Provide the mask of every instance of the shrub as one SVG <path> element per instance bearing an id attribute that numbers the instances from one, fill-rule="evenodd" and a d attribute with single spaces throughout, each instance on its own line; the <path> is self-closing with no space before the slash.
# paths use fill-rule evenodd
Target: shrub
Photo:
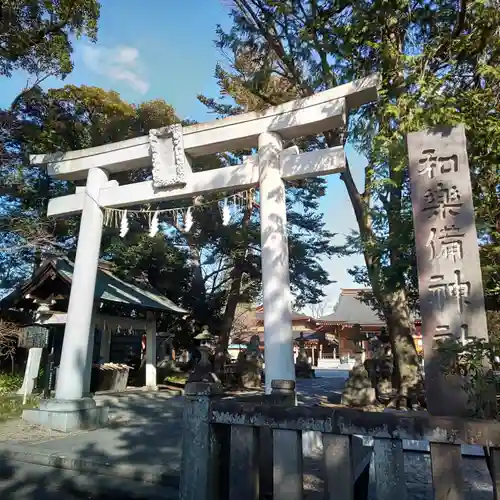
<path id="1" fill-rule="evenodd" d="M 23 377 L 19 375 L 3 373 L 4 374 L 0 374 L 0 395 L 10 394 L 18 390 L 22 385 Z"/>
<path id="2" fill-rule="evenodd" d="M 498 385 L 498 379 L 500 355 L 500 346 L 497 339 L 487 342 L 481 339 L 473 339 L 463 344 L 455 339 L 449 338 L 439 343 L 437 349 L 440 354 L 441 368 L 446 375 L 458 375 L 464 379 L 464 389 L 467 393 L 470 412 L 473 418 L 491 418 L 496 415 L 496 408 L 492 407 L 494 396 L 492 392 Z"/>

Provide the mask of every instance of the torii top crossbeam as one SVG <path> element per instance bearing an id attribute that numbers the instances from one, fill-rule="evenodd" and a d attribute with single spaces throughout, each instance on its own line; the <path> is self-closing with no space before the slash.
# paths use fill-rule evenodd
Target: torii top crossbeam
<path id="1" fill-rule="evenodd" d="M 135 205 L 147 202 L 189 197 L 208 192 L 234 188 L 245 189 L 257 184 L 259 174 L 257 157 L 249 158 L 241 165 L 190 174 L 190 158 L 214 153 L 246 148 L 255 148 L 260 134 L 267 132 L 278 132 L 283 140 L 321 133 L 326 130 L 339 129 L 345 125 L 348 112 L 376 99 L 377 93 L 378 75 L 372 76 L 330 89 L 306 98 L 296 100 L 258 112 L 253 112 L 204 123 L 183 127 L 179 134 L 182 143 L 180 153 L 186 175 L 185 182 L 172 182 L 168 190 L 157 189 L 153 180 L 122 186 L 113 181 L 99 190 L 99 205 L 103 207 L 117 207 Z M 109 173 L 150 167 L 155 158 L 152 154 L 152 140 L 161 140 L 162 128 L 145 136 L 96 147 L 62 153 L 31 155 L 31 164 L 46 164 L 49 175 L 62 180 L 78 180 L 85 179 L 90 168 L 101 168 Z M 283 179 L 289 180 L 340 172 L 344 162 L 343 148 L 331 148 L 328 155 L 323 154 L 322 160 L 318 161 L 317 155 L 306 153 L 300 162 L 289 157 L 289 165 L 284 171 Z M 84 189 L 78 187 L 75 194 L 50 200 L 47 215 L 57 215 L 78 213 L 83 209 Z M 160 151 L 160 156 L 173 156 L 172 152 Z"/>
<path id="2" fill-rule="evenodd" d="M 209 122 L 184 127 L 182 132 L 185 152 L 188 156 L 195 157 L 222 152 L 256 147 L 258 135 L 264 132 L 279 132 L 283 139 L 293 139 L 301 136 L 317 134 L 327 130 L 339 128 L 344 124 L 346 113 L 376 99 L 379 79 L 377 74 L 312 95 L 306 98 L 299 99 L 258 112 L 252 112 Z M 62 153 L 31 155 L 31 164 L 46 164 L 50 175 L 61 180 L 72 180 L 85 179 L 90 168 L 99 167 L 114 172 L 144 168 L 151 165 L 150 145 L 148 135 L 96 147 Z"/>

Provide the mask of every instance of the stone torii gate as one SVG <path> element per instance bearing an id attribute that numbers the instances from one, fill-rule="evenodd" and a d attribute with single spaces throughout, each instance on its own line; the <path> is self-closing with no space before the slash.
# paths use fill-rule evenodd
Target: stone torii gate
<path id="1" fill-rule="evenodd" d="M 266 392 L 270 392 L 271 381 L 277 379 L 294 380 L 293 344 L 284 181 L 343 172 L 345 168 L 345 156 L 342 146 L 301 154 L 296 147 L 283 150 L 283 141 L 345 127 L 349 111 L 377 99 L 378 76 L 374 75 L 311 96 L 266 109 L 210 122 L 184 127 L 177 125 L 149 131 L 149 135 L 106 145 L 65 153 L 33 155 L 30 163 L 47 165 L 49 175 L 62 180 L 87 180 L 85 187 L 77 188 L 77 193 L 49 200 L 48 216 L 56 216 L 82 213 L 73 280 L 70 297 L 55 399 L 46 401 L 40 412 L 40 422 L 58 429 L 62 420 L 66 429 L 80 426 L 82 421 L 92 422 L 100 418 L 93 399 L 83 397 L 88 390 L 83 374 L 91 358 L 90 329 L 92 322 L 93 299 L 103 225 L 103 210 L 159 201 L 187 198 L 221 190 L 246 189 L 259 184 L 260 193 L 261 245 L 265 340 Z M 256 148 L 259 153 L 249 157 L 240 165 L 193 173 L 190 166 L 191 158 L 237 149 Z M 116 181 L 110 181 L 108 176 L 116 172 L 151 167 L 154 180 L 119 186 Z"/>

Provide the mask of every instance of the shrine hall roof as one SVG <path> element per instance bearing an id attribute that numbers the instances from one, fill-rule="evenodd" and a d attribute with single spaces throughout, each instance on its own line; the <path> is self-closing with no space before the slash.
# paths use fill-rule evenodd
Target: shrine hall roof
<path id="1" fill-rule="evenodd" d="M 332 314 L 319 318 L 319 322 L 356 324 L 362 325 L 379 326 L 385 326 L 385 321 L 380 318 L 374 309 L 361 300 L 361 294 L 365 291 L 370 290 L 356 289 L 342 289 L 338 301 Z"/>
<path id="2" fill-rule="evenodd" d="M 143 309 L 164 310 L 180 313 L 187 313 L 187 311 L 177 305 L 153 289 L 126 282 L 117 277 L 108 270 L 106 266 L 100 265 L 97 274 L 95 293 L 95 299 L 125 304 Z M 4 306 L 11 307 L 28 293 L 33 293 L 40 285 L 55 274 L 71 286 L 74 269 L 74 263 L 65 257 L 59 257 L 45 260 L 29 280 L 19 286 L 12 292 L 0 301 L 0 308 Z"/>
<path id="3" fill-rule="evenodd" d="M 292 321 L 300 321 L 302 320 L 307 322 L 313 320 L 313 318 L 307 315 L 293 311 L 292 312 Z M 260 321 L 264 321 L 264 310 L 263 306 L 258 306 L 255 310 L 255 318 Z"/>

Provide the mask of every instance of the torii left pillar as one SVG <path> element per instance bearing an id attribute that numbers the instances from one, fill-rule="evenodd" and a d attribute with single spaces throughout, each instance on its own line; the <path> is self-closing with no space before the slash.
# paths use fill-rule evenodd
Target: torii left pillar
<path id="1" fill-rule="evenodd" d="M 108 183 L 108 175 L 105 170 L 98 168 L 91 168 L 88 173 L 72 282 L 79 286 L 72 286 L 70 296 L 60 364 L 57 376 L 55 399 L 42 400 L 38 410 L 24 410 L 22 419 L 28 422 L 63 431 L 69 431 L 80 428 L 87 428 L 102 425 L 107 419 L 107 408 L 97 407 L 93 398 L 83 396 L 88 390 L 86 386 L 87 376 L 92 357 L 89 351 L 94 346 L 90 340 L 93 333 L 93 312 L 95 289 L 103 227 L 103 212 L 97 202 L 99 190 Z"/>

